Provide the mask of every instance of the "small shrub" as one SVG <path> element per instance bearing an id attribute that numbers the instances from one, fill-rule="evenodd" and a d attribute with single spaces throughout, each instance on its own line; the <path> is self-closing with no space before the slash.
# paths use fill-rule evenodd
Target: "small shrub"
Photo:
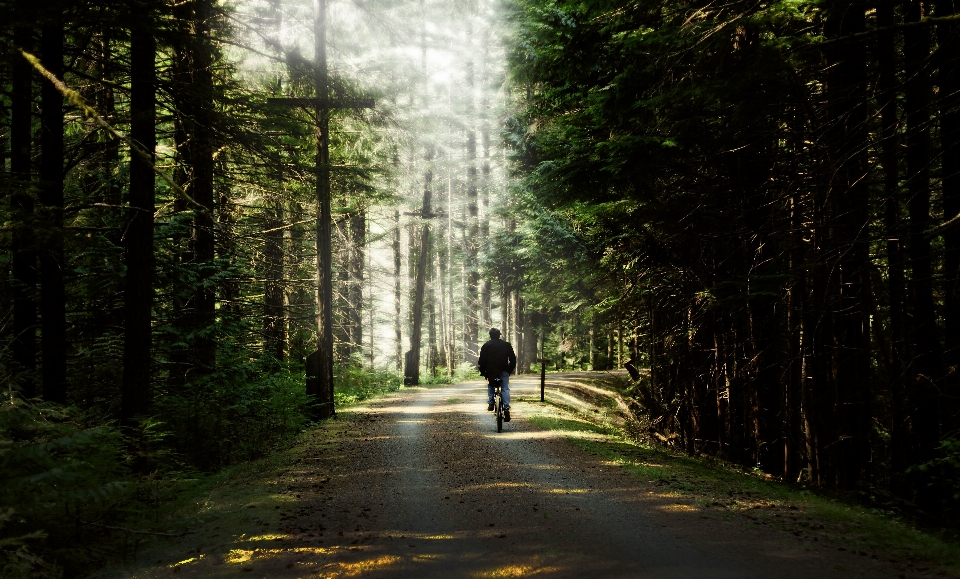
<path id="1" fill-rule="evenodd" d="M 960 509 L 960 439 L 954 438 L 948 438 L 941 441 L 937 448 L 937 457 L 928 462 L 907 468 L 907 471 L 914 474 L 920 480 L 924 481 L 927 487 L 933 492 L 933 496 L 939 497 L 943 504 L 943 511 L 941 516 L 946 520 L 956 520 L 957 514 Z"/>
<path id="2" fill-rule="evenodd" d="M 105 550 L 91 546 L 102 542 L 102 525 L 109 525 L 123 515 L 118 506 L 129 496 L 131 478 L 124 464 L 122 439 L 118 430 L 110 426 L 86 424 L 91 420 L 75 409 L 42 402 L 26 401 L 11 395 L 0 406 L 0 566 L 2 577 L 34 576 L 57 577 L 61 570 L 70 575 L 81 575 L 101 565 L 106 558 Z"/>
<path id="3" fill-rule="evenodd" d="M 202 471 L 213 471 L 231 464 L 260 457 L 289 440 L 307 424 L 305 411 L 307 403 L 302 365 L 290 363 L 279 365 L 274 361 L 249 361 L 236 354 L 233 359 L 223 360 L 220 370 L 191 382 L 177 392 L 169 392 L 157 401 L 156 416 L 169 433 L 176 450 Z"/>
<path id="4" fill-rule="evenodd" d="M 340 366 L 335 369 L 335 382 L 334 399 L 337 406 L 348 405 L 357 403 L 382 393 L 396 391 L 403 387 L 403 378 L 395 372 L 384 370 L 370 370 L 355 366 Z"/>
<path id="5" fill-rule="evenodd" d="M 461 363 L 454 371 L 454 375 L 439 374 L 436 376 L 430 376 L 428 372 L 421 372 L 421 385 L 431 385 L 454 384 L 470 380 L 480 379 L 479 374 L 475 366 L 467 363 Z"/>

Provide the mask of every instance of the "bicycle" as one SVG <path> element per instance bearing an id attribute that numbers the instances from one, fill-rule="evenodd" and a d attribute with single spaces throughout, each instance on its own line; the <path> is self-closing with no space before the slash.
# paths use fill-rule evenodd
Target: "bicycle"
<path id="1" fill-rule="evenodd" d="M 494 413 L 497 425 L 497 433 L 502 432 L 502 426 L 504 418 L 504 413 L 505 409 L 503 404 L 502 395 L 502 378 L 493 378 L 488 382 L 494 387 Z"/>

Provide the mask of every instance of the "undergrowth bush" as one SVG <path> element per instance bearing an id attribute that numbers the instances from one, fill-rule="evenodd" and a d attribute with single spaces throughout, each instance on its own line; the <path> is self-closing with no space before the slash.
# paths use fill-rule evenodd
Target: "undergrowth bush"
<path id="1" fill-rule="evenodd" d="M 141 419 L 136 427 L 121 431 L 109 417 L 51 403 L 23 399 L 10 392 L 0 404 L 0 576 L 4 579 L 83 577 L 107 562 L 134 553 L 145 532 L 164 531 L 186 524 L 170 518 L 177 509 L 180 494 L 199 471 L 214 471 L 226 465 L 257 458 L 291 442 L 309 423 L 305 413 L 307 402 L 302 364 L 251 360 L 221 350 L 222 369 L 170 392 L 160 382 L 154 396 L 154 416 Z M 394 372 L 347 366 L 337 369 L 336 403 L 347 406 L 402 387 L 402 377 Z"/>
<path id="2" fill-rule="evenodd" d="M 116 522 L 124 513 L 116 507 L 126 500 L 132 488 L 130 474 L 125 463 L 121 435 L 115 427 L 101 424 L 76 410 L 50 403 L 25 401 L 16 396 L 8 396 L 0 406 L 0 577 L 41 577 L 78 576 L 102 564 L 107 554 L 102 545 L 103 528 Z"/>
<path id="3" fill-rule="evenodd" d="M 275 362 L 243 360 L 238 356 L 223 360 L 222 369 L 173 392 L 157 389 L 153 417 L 143 418 L 136 428 L 121 432 L 113 420 L 57 404 L 25 400 L 10 393 L 0 407 L 0 577 L 79 577 L 125 554 L 137 540 L 134 530 L 161 524 L 162 514 L 177 501 L 178 487 L 198 470 L 213 471 L 225 465 L 260 457 L 290 440 L 306 426 L 303 369 L 297 364 L 283 365 Z"/>
<path id="4" fill-rule="evenodd" d="M 399 372 L 382 369 L 369 370 L 358 366 L 344 365 L 335 367 L 335 387 L 334 398 L 337 406 L 354 404 L 383 393 L 397 391 L 403 388 L 403 377 Z M 435 376 L 431 376 L 429 371 L 421 368 L 420 385 L 431 385 L 452 384 L 479 377 L 475 368 L 468 364 L 462 364 L 455 372 L 453 376 L 439 373 Z"/>
<path id="5" fill-rule="evenodd" d="M 395 372 L 384 370 L 370 370 L 355 366 L 344 365 L 335 367 L 335 383 L 334 398 L 336 406 L 347 405 L 357 403 L 382 393 L 396 391 L 403 386 L 403 377 Z"/>
<path id="6" fill-rule="evenodd" d="M 479 374 L 475 366 L 468 363 L 461 363 L 454 371 L 453 376 L 440 373 L 435 376 L 430 375 L 430 372 L 421 372 L 420 377 L 421 385 L 432 385 L 453 384 L 473 379 L 479 379 Z M 440 372 L 444 371 L 440 368 Z"/>
<path id="7" fill-rule="evenodd" d="M 177 449 L 191 464 L 204 471 L 213 471 L 228 465 L 257 458 L 285 443 L 307 425 L 304 370 L 301 364 L 286 363 L 280 364 L 273 360 L 245 360 L 238 354 L 231 360 L 222 360 L 221 369 L 188 384 L 177 392 L 168 392 L 157 401 L 156 414 Z"/>
<path id="8" fill-rule="evenodd" d="M 936 450 L 937 456 L 930 461 L 908 468 L 908 473 L 912 473 L 925 481 L 933 496 L 939 497 L 942 503 L 941 519 L 949 521 L 957 521 L 960 510 L 960 439 L 953 437 L 941 440 Z"/>

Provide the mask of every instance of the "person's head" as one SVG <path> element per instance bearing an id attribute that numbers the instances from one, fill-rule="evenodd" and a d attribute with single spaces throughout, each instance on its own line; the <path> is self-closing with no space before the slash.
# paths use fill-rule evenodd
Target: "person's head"
<path id="1" fill-rule="evenodd" d="M 495 328 L 491 328 L 489 331 L 489 335 L 491 339 L 499 339 L 501 335 L 501 333 L 499 329 Z"/>

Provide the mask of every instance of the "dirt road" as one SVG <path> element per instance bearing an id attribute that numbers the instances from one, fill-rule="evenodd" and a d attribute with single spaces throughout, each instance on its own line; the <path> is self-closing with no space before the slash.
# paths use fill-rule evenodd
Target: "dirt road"
<path id="1" fill-rule="evenodd" d="M 279 502 L 248 505 L 280 516 L 276 524 L 264 515 L 263 533 L 234 539 L 196 537 L 198 556 L 181 565 L 164 564 L 165 572 L 195 577 L 499 577 L 722 578 L 899 577 L 887 563 L 797 539 L 765 527 L 751 527 L 739 518 L 727 521 L 706 515 L 690 503 L 661 492 L 655 484 L 579 450 L 557 434 L 538 429 L 526 419 L 535 408 L 522 400 L 539 398 L 539 384 L 533 377 L 513 380 L 514 420 L 498 435 L 492 414 L 485 411 L 485 386 L 479 382 L 395 394 L 350 412 L 340 437 L 317 444 L 275 484 Z"/>

